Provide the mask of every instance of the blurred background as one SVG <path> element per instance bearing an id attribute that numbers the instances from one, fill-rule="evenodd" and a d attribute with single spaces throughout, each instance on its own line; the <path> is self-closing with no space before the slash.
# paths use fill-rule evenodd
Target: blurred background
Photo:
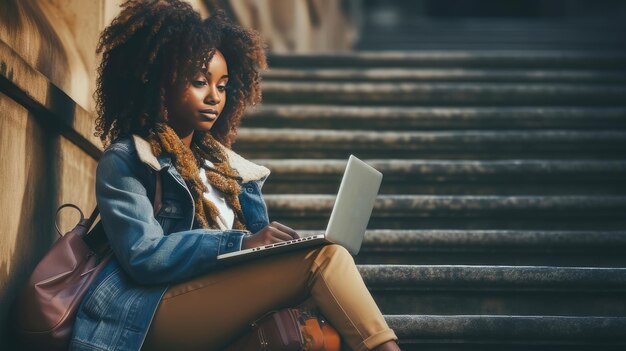
<path id="1" fill-rule="evenodd" d="M 273 171 L 263 189 L 271 219 L 286 223 L 306 235 L 324 231 L 347 158 L 351 153 L 380 169 L 385 176 L 357 263 L 366 283 L 407 350 L 535 349 L 600 350 L 624 349 L 626 342 L 626 193 L 626 1 L 611 0 L 189 0 L 204 18 L 219 8 L 243 26 L 259 30 L 267 44 L 270 69 L 263 75 L 263 103 L 246 114 L 233 150 Z M 0 350 L 15 349 L 10 331 L 9 306 L 37 262 L 58 236 L 54 231 L 55 209 L 69 201 L 89 213 L 95 205 L 94 171 L 103 146 L 93 135 L 95 74 L 99 58 L 94 54 L 99 34 L 119 12 L 120 0 L 0 0 L 0 305 Z M 79 217 L 69 211 L 58 218 L 61 230 L 69 230 Z"/>

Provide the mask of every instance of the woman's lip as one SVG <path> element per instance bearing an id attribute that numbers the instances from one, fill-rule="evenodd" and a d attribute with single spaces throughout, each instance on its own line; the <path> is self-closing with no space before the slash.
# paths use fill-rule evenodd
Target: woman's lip
<path id="1" fill-rule="evenodd" d="M 202 115 L 206 117 L 210 120 L 215 120 L 217 117 L 217 115 L 213 113 L 201 112 L 200 112 Z"/>

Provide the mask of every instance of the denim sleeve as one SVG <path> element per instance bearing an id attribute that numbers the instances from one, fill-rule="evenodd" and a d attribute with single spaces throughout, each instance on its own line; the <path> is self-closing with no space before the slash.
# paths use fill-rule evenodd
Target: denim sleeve
<path id="1" fill-rule="evenodd" d="M 252 181 L 242 184 L 242 192 L 239 196 L 239 201 L 240 201 L 243 214 L 246 219 L 246 226 L 248 230 L 255 233 L 257 232 L 269 224 L 267 208 L 261 192 L 262 181 Z"/>
<path id="2" fill-rule="evenodd" d="M 176 283 L 211 271 L 219 266 L 216 257 L 221 254 L 241 249 L 242 239 L 249 232 L 242 230 L 216 230 L 198 229 L 176 232 L 165 236 L 161 227 L 153 214 L 153 208 L 145 187 L 140 180 L 138 163 L 132 159 L 131 154 L 124 150 L 108 149 L 102 156 L 96 169 L 96 199 L 104 229 L 112 249 L 121 266 L 134 280 L 141 284 Z"/>

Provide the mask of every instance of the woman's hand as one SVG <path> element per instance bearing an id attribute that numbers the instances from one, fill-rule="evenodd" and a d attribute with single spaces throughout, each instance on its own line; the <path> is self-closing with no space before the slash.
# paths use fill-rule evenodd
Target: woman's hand
<path id="1" fill-rule="evenodd" d="M 280 223 L 273 221 L 258 232 L 249 236 L 243 238 L 241 250 L 262 246 L 299 238 L 299 235 L 291 228 Z"/>

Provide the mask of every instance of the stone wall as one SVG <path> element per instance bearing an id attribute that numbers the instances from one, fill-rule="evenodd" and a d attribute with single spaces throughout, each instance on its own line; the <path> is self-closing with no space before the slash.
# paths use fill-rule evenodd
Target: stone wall
<path id="1" fill-rule="evenodd" d="M 10 350 L 14 348 L 10 327 L 9 310 L 13 300 L 36 263 L 58 236 L 54 229 L 54 214 L 57 207 L 66 202 L 74 203 L 89 214 L 95 205 L 94 182 L 93 175 L 100 150 L 99 143 L 93 135 L 93 102 L 91 95 L 95 85 L 94 75 L 96 62 L 95 49 L 97 35 L 103 24 L 103 1 L 28 1 L 6 0 L 0 13 L 0 171 L 0 227 L 2 231 L 0 238 L 0 350 Z M 78 214 L 68 210 L 59 215 L 59 225 L 62 231 L 69 229 L 78 219 Z"/>
<path id="2" fill-rule="evenodd" d="M 308 0 L 294 1 L 270 0 L 241 0 L 228 2 L 234 17 L 244 26 L 258 29 L 266 40 L 270 50 L 275 53 L 310 53 L 350 51 L 357 39 L 361 23 L 362 12 L 360 0 L 347 0 L 325 1 Z"/>

